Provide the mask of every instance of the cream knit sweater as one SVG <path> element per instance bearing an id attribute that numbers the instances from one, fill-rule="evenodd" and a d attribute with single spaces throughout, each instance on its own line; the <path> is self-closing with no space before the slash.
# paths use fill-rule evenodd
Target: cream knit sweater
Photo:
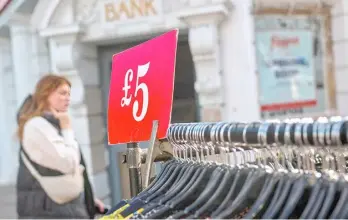
<path id="1" fill-rule="evenodd" d="M 57 129 L 45 119 L 41 117 L 34 117 L 27 122 L 24 127 L 23 139 L 22 144 L 24 149 L 27 153 L 31 160 L 42 166 L 56 170 L 63 172 L 61 173 L 70 174 L 75 172 L 80 163 L 80 155 L 78 145 L 75 139 L 73 131 L 70 129 L 62 129 L 62 136 L 60 136 Z"/>

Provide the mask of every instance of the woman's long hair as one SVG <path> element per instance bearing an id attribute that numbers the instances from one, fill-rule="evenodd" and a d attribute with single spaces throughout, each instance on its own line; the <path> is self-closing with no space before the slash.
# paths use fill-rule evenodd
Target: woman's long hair
<path id="1" fill-rule="evenodd" d="M 24 126 L 27 121 L 36 116 L 42 115 L 45 111 L 49 111 L 49 106 L 48 99 L 50 95 L 62 85 L 66 84 L 71 87 L 69 80 L 64 77 L 50 74 L 51 75 L 46 75 L 40 79 L 36 86 L 34 94 L 25 101 L 18 114 L 18 126 L 17 135 L 20 141 L 22 141 L 23 135 Z"/>

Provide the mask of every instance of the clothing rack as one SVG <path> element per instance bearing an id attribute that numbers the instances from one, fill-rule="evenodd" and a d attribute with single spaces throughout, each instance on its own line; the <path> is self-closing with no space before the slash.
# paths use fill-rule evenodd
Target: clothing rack
<path id="1" fill-rule="evenodd" d="M 179 145 L 187 143 L 239 143 L 251 145 L 270 145 L 274 144 L 289 145 L 330 146 L 344 145 L 348 143 L 347 139 L 348 118 L 335 116 L 330 118 L 322 117 L 315 120 L 310 118 L 296 119 L 289 119 L 282 121 L 271 121 L 247 123 L 233 122 L 192 123 L 182 123 L 172 124 L 169 129 L 167 135 L 168 141 L 174 145 Z"/>
<path id="2" fill-rule="evenodd" d="M 331 117 L 305 118 L 293 118 L 282 120 L 262 121 L 250 123 L 236 122 L 209 122 L 187 123 L 177 123 L 171 124 L 168 130 L 166 139 L 158 140 L 155 144 L 150 146 L 149 149 L 144 149 L 132 152 L 131 157 L 140 158 L 141 163 L 151 167 L 152 162 L 167 161 L 174 157 L 173 146 L 184 146 L 188 144 L 200 144 L 204 143 L 212 145 L 220 143 L 235 144 L 241 144 L 246 146 L 261 147 L 264 145 L 271 145 L 275 144 L 280 145 L 315 146 L 339 146 L 348 144 L 348 117 L 333 116 Z M 197 157 L 197 152 L 192 150 L 192 148 L 180 148 L 179 151 L 185 151 L 185 155 L 192 157 Z M 149 179 L 149 173 L 145 173 L 145 177 L 142 184 L 132 184 L 132 186 L 139 186 L 146 187 Z M 213 147 L 214 154 L 221 154 L 222 148 L 218 147 Z M 146 161 L 147 159 L 148 151 L 155 152 L 150 161 Z M 125 155 L 124 163 L 134 162 L 136 160 L 130 160 Z M 205 156 L 209 153 L 203 149 L 199 154 Z M 131 190 L 138 192 L 142 190 L 138 188 Z M 145 172 L 149 172 L 147 168 Z M 135 153 L 140 155 L 133 155 Z"/>
<path id="3" fill-rule="evenodd" d="M 130 200 L 119 202 L 104 219 L 122 218 L 127 219 L 157 219 L 161 218 L 180 219 L 193 219 L 210 218 L 225 219 L 238 218 L 249 219 L 253 218 L 278 219 L 327 219 L 343 219 L 348 218 L 348 197 L 347 164 L 348 152 L 347 147 L 348 117 L 334 117 L 328 118 L 322 117 L 316 120 L 308 118 L 247 123 L 235 122 L 218 122 L 184 123 L 172 124 L 167 132 L 167 141 L 161 140 L 156 142 L 154 146 L 162 150 L 161 144 L 166 143 L 173 148 L 173 155 L 175 159 L 165 163 L 161 171 L 153 182 L 140 193 Z M 235 162 L 238 157 L 229 157 L 233 156 L 266 151 L 270 154 L 259 154 L 254 158 Z M 323 159 L 322 164 L 317 164 L 315 156 L 320 155 Z M 212 158 L 212 151 L 220 156 Z M 302 163 L 292 163 L 294 158 Z M 259 155 L 262 160 L 260 164 Z"/>

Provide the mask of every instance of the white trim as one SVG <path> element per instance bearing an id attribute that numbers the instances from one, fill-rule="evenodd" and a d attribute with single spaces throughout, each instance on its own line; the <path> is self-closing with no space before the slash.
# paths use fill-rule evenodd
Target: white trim
<path id="1" fill-rule="evenodd" d="M 30 15 L 23 14 L 16 12 L 15 13 L 14 12 L 10 18 L 9 17 L 8 23 L 11 27 L 11 25 L 17 25 L 15 24 L 21 25 L 25 25 L 25 26 L 29 25 Z"/>
<path id="2" fill-rule="evenodd" d="M 287 9 L 291 12 L 292 9 L 299 7 L 309 6 L 310 7 L 316 6 L 319 8 L 324 5 L 326 5 L 332 7 L 336 2 L 332 0 L 257 0 L 255 4 L 253 5 L 257 8 L 255 9 L 272 8 L 283 9 Z"/>
<path id="3" fill-rule="evenodd" d="M 58 71 L 55 64 L 56 56 L 55 58 L 55 53 L 53 53 L 55 45 L 55 43 L 52 38 L 49 38 L 48 40 L 48 44 L 50 64 L 50 70 L 55 73 L 58 73 Z"/>
<path id="4" fill-rule="evenodd" d="M 176 14 L 179 19 L 180 19 L 191 26 L 193 26 L 202 24 L 206 24 L 208 19 L 209 21 L 213 20 L 218 23 L 226 16 L 227 16 L 229 12 L 229 7 L 225 4 L 214 4 L 216 5 L 199 7 L 189 8 L 185 10 L 182 10 Z"/>
<path id="5" fill-rule="evenodd" d="M 6 115 L 8 108 L 5 97 L 5 87 L 7 82 L 5 80 L 3 71 L 5 63 L 3 62 L 7 62 L 3 59 L 3 56 L 7 56 L 4 52 L 1 44 L 6 43 L 6 38 L 0 38 L 0 57 L 1 61 L 0 68 L 0 106 L 1 104 L 0 111 L 0 118 L 1 122 L 0 127 L 0 136 L 2 139 L 2 152 L 0 156 L 0 184 L 1 186 L 2 182 L 6 183 L 8 182 L 8 178 L 7 176 L 8 172 L 6 168 L 8 160 L 8 154 L 9 152 L 7 148 L 9 147 L 8 138 L 8 133 L 6 129 L 8 123 Z M 10 49 L 10 45 L 8 45 L 8 49 Z"/>
<path id="6" fill-rule="evenodd" d="M 228 12 L 227 7 L 226 7 L 222 4 L 218 4 L 220 5 L 207 6 L 201 7 L 189 8 L 185 10 L 180 11 L 177 15 L 180 17 L 192 16 L 197 15 L 204 15 L 212 13 L 221 12 L 224 14 L 228 14 Z"/>
<path id="7" fill-rule="evenodd" d="M 44 29 L 40 31 L 40 36 L 43 37 L 49 37 L 63 35 L 72 35 L 77 34 L 83 31 L 84 29 L 82 25 L 80 24 L 75 24 L 71 25 L 62 27 L 53 27 Z"/>
<path id="8" fill-rule="evenodd" d="M 59 4 L 60 4 L 61 0 L 39 0 L 32 14 L 32 16 L 30 22 L 32 26 L 32 27 L 36 28 L 40 30 L 47 28 L 55 11 Z"/>

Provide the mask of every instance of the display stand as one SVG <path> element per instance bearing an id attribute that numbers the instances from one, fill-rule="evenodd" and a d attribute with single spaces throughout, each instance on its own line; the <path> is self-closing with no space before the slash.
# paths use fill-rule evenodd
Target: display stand
<path id="1" fill-rule="evenodd" d="M 138 143 L 128 143 L 127 146 L 127 164 L 129 172 L 130 188 L 130 192 L 132 197 L 136 196 L 141 190 L 141 150 Z"/>
<path id="2" fill-rule="evenodd" d="M 147 187 L 150 181 L 151 168 L 154 162 L 165 161 L 170 160 L 173 156 L 173 150 L 170 144 L 165 140 L 160 140 L 156 139 L 157 132 L 158 128 L 158 120 L 153 121 L 153 126 L 148 149 L 141 149 L 138 143 L 127 143 L 126 161 L 129 171 L 130 189 L 132 197 L 136 195 L 140 192 Z M 145 172 L 143 176 L 141 170 L 141 164 L 145 164 Z"/>

